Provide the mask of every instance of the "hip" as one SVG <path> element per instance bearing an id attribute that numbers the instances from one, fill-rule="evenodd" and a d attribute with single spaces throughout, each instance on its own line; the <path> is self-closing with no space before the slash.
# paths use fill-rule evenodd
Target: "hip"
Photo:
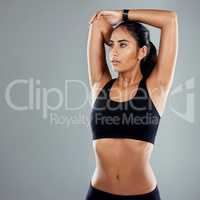
<path id="1" fill-rule="evenodd" d="M 126 195 L 115 194 L 111 192 L 100 189 L 97 188 L 93 186 L 91 182 L 90 183 L 89 188 L 85 198 L 85 200 L 162 200 L 160 196 L 160 192 L 158 186 L 156 185 L 151 191 L 144 193 L 133 195 L 126 194 Z"/>
<path id="2" fill-rule="evenodd" d="M 153 171 L 151 167 L 149 166 L 144 169 L 132 170 L 127 170 L 126 172 L 126 169 L 120 170 L 107 170 L 99 168 L 100 169 L 96 168 L 90 181 L 92 186 L 98 189 L 116 194 L 121 195 L 135 195 L 140 194 L 147 193 L 151 191 L 156 188 L 157 182 L 157 181 Z"/>

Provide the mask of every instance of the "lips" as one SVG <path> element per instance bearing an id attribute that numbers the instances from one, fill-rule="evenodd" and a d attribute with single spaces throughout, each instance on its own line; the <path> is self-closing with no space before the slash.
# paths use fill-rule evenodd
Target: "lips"
<path id="1" fill-rule="evenodd" d="M 111 61 L 113 64 L 120 63 L 120 61 L 118 60 L 111 60 Z"/>

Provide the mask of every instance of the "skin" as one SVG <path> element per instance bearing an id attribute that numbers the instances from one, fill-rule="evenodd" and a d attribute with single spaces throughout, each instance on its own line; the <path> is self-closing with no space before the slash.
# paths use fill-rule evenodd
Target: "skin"
<path id="1" fill-rule="evenodd" d="M 93 186 L 100 189 L 104 191 L 110 192 L 114 194 L 133 194 L 140 194 L 148 192 L 154 189 L 157 182 L 149 162 L 151 154 L 153 149 L 153 145 L 146 142 L 129 139 L 117 139 L 108 138 L 104 139 L 93 141 L 93 146 L 95 154 L 96 162 L 96 168 L 92 177 L 91 181 Z"/>
<path id="2" fill-rule="evenodd" d="M 138 82 L 142 79 L 142 74 L 140 68 L 140 64 L 141 60 L 147 53 L 147 47 L 145 46 L 141 48 L 138 47 L 137 42 L 126 29 L 125 27 L 121 26 L 113 30 L 110 40 L 109 40 L 108 46 L 109 44 L 109 58 L 111 62 L 113 69 L 118 72 L 118 77 L 110 93 L 110 98 L 116 101 L 125 101 L 129 99 L 133 96 L 135 96 L 136 91 L 138 86 Z M 113 58 L 119 61 L 119 63 L 112 63 Z M 133 90 L 134 94 L 130 92 Z"/>
<path id="3" fill-rule="evenodd" d="M 129 139 L 117 139 L 108 138 L 104 139 L 93 141 L 93 145 L 96 161 L 96 167 L 91 181 L 93 186 L 102 190 L 116 194 L 140 194 L 148 192 L 154 189 L 157 182 L 149 162 L 153 146 L 151 143 Z M 120 63 L 112 65 L 113 69 L 117 71 L 119 75 L 117 80 L 113 85 L 110 94 L 110 99 L 117 101 L 126 101 L 135 95 L 138 83 L 142 76 L 140 69 L 140 61 L 146 54 L 148 48 L 144 47 L 139 49 L 136 41 L 125 28 L 119 27 L 113 31 L 109 43 L 109 60 L 116 59 L 120 61 Z M 132 90 L 134 93 L 130 94 Z"/>
<path id="4" fill-rule="evenodd" d="M 94 15 L 92 18 L 93 23 L 90 26 L 88 41 L 88 56 L 89 76 L 90 84 L 93 96 L 93 102 L 105 84 L 112 79 L 105 60 L 105 50 L 102 43 L 109 45 L 109 60 L 117 59 L 121 62 L 116 64 L 111 63 L 114 70 L 118 72 L 118 77 L 112 86 L 110 93 L 110 98 L 116 101 L 125 101 L 135 96 L 138 84 L 142 77 L 140 66 L 141 59 L 147 54 L 147 46 L 139 48 L 136 41 L 124 27 L 119 27 L 114 30 L 103 16 L 96 19 Z M 149 142 L 131 139 L 109 138 L 102 138 L 97 140 L 93 140 L 93 147 L 95 154 L 96 166 L 91 180 L 92 186 L 101 190 L 115 194 L 124 195 L 130 195 L 143 194 L 151 191 L 155 188 L 157 181 L 150 164 L 150 160 L 154 145 Z M 165 40 L 170 39 L 175 41 L 175 32 L 176 24 L 174 21 L 174 13 L 169 12 L 160 12 L 157 18 L 153 16 L 155 11 L 150 11 L 147 18 L 152 15 L 151 19 L 154 19 L 154 23 L 157 27 L 162 26 L 162 36 L 160 49 L 158 59 L 162 65 L 162 69 L 159 63 L 146 81 L 146 85 L 151 99 L 160 115 L 162 116 L 171 84 L 173 74 L 172 63 L 175 59 L 174 52 L 162 44 L 167 44 Z M 146 15 L 143 9 L 138 12 L 134 12 L 134 16 L 140 17 L 140 13 L 142 13 L 141 18 Z M 163 69 L 166 73 L 167 78 L 161 78 L 161 73 Z M 168 58 L 166 67 L 162 64 L 165 58 Z M 170 48 L 176 49 L 172 42 Z M 121 40 L 128 40 L 126 41 L 120 41 Z"/>

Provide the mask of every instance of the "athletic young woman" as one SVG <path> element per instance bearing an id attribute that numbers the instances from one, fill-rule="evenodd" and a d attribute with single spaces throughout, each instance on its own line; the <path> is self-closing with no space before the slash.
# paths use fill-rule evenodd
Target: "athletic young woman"
<path id="1" fill-rule="evenodd" d="M 175 11 L 150 9 L 125 9 L 121 10 L 103 10 L 99 11 L 90 19 L 87 54 L 88 64 L 89 80 L 93 98 L 90 119 L 93 138 L 93 144 L 96 161 L 96 167 L 93 175 L 90 181 L 89 188 L 85 200 L 161 200 L 158 184 L 150 164 L 150 159 L 153 149 L 156 135 L 160 120 L 163 114 L 167 99 L 172 83 L 175 69 L 177 53 L 178 34 L 177 15 Z M 155 46 L 151 41 L 149 31 L 142 23 L 148 24 L 160 29 L 160 43 L 158 55 Z M 112 78 L 106 62 L 106 53 L 104 44 L 108 45 L 109 58 L 113 68 L 118 74 L 117 78 Z"/>

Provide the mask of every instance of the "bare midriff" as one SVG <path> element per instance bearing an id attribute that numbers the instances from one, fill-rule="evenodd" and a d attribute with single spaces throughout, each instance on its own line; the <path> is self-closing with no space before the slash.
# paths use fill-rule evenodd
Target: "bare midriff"
<path id="1" fill-rule="evenodd" d="M 96 167 L 93 174 L 91 181 L 93 187 L 110 193 L 122 195 L 129 195 L 144 194 L 152 191 L 156 186 L 157 182 L 150 164 L 150 157 L 153 150 L 153 144 L 149 142 L 139 140 L 124 138 L 100 138 L 102 139 L 93 140 L 93 146 L 95 154 L 96 163 Z"/>

